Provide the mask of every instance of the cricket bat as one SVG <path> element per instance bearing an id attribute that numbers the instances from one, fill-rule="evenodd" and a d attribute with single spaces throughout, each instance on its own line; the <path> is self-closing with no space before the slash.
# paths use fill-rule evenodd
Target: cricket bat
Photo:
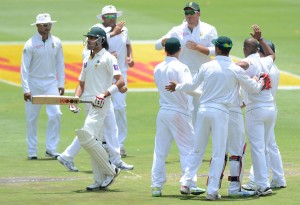
<path id="1" fill-rule="evenodd" d="M 36 96 L 32 96 L 31 102 L 33 103 L 31 104 L 51 104 L 62 105 L 66 105 L 82 103 L 92 103 L 92 101 L 82 100 L 79 99 L 79 97 L 71 96 L 65 96 L 47 95 L 34 95 Z"/>

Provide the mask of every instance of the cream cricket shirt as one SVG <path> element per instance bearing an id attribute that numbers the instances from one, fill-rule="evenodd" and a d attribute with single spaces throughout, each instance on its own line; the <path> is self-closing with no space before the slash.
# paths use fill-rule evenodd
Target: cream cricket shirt
<path id="1" fill-rule="evenodd" d="M 192 101 L 192 97 L 184 92 L 170 92 L 165 90 L 165 86 L 169 84 L 170 81 L 175 81 L 179 83 L 191 82 L 192 78 L 189 70 L 187 66 L 182 63 L 174 57 L 169 57 L 167 56 L 164 61 L 159 64 L 155 67 L 154 74 L 154 79 L 160 95 L 159 104 L 160 102 L 160 107 L 169 110 L 177 111 L 186 115 L 191 116 L 191 112 L 193 108 Z"/>
<path id="2" fill-rule="evenodd" d="M 64 69 L 64 59 L 62 47 L 60 39 L 56 37 L 49 34 L 48 38 L 44 43 L 42 40 L 42 36 L 37 32 L 33 37 L 28 40 L 25 44 L 22 57 L 21 70 L 21 74 L 22 88 L 24 93 L 31 92 L 28 84 L 30 81 L 30 84 L 40 88 L 45 88 L 51 85 L 57 81 L 58 87 L 64 87 L 65 76 Z"/>
<path id="3" fill-rule="evenodd" d="M 228 106 L 236 106 L 237 94 L 240 85 L 245 88 L 250 92 L 259 92 L 261 88 L 261 84 L 257 83 L 257 82 L 246 75 L 245 71 L 234 63 L 232 61 L 229 57 L 223 56 L 216 56 L 216 59 L 210 62 L 203 64 L 200 68 L 198 72 L 193 78 L 192 83 L 181 84 L 177 84 L 176 90 L 182 90 L 184 91 L 193 90 L 203 83 L 203 89 L 202 94 L 200 98 L 200 104 L 213 104 L 213 107 L 218 107 L 218 104 Z M 219 108 L 222 109 L 222 106 Z"/>
<path id="4" fill-rule="evenodd" d="M 179 60 L 186 65 L 187 65 L 191 72 L 192 76 L 197 73 L 198 69 L 202 64 L 210 61 L 210 56 L 203 54 L 198 51 L 193 50 L 186 47 L 187 41 L 193 41 L 203 46 L 207 47 L 210 51 L 210 55 L 215 55 L 215 47 L 211 41 L 217 38 L 217 33 L 216 28 L 206 23 L 199 21 L 198 26 L 194 28 L 192 32 L 189 30 L 188 25 L 185 20 L 180 26 L 174 27 L 164 36 L 156 42 L 155 46 L 157 50 L 164 49 L 160 41 L 164 38 L 169 38 L 173 37 L 177 38 L 180 42 L 182 47 L 182 50 L 180 55 Z"/>
<path id="5" fill-rule="evenodd" d="M 259 77 L 260 73 L 264 72 L 265 73 L 269 73 L 273 64 L 273 59 L 270 57 L 266 57 L 260 58 L 260 55 L 257 53 L 249 55 L 246 59 L 241 60 L 248 62 L 249 66 L 250 67 L 246 70 L 247 76 L 248 74 L 251 78 L 252 77 L 254 76 Z M 273 102 L 274 99 L 272 95 L 271 90 L 264 90 L 258 93 L 250 93 L 246 91 L 243 88 L 242 92 L 245 104 L 247 105 L 253 103 L 258 103 Z"/>
<path id="6" fill-rule="evenodd" d="M 103 94 L 112 84 L 113 77 L 116 75 L 121 75 L 120 69 L 119 69 L 116 58 L 104 48 L 97 53 L 96 53 L 93 59 L 90 57 L 86 58 L 83 62 L 82 70 L 78 80 L 85 82 L 85 89 L 83 94 L 83 98 L 86 99 L 93 97 L 97 95 Z"/>

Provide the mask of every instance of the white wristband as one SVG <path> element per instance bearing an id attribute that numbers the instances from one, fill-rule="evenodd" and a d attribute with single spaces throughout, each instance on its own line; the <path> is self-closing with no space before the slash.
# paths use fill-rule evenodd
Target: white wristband
<path id="1" fill-rule="evenodd" d="M 114 84 L 110 86 L 107 90 L 112 96 L 113 94 L 118 92 L 119 91 L 118 87 Z"/>

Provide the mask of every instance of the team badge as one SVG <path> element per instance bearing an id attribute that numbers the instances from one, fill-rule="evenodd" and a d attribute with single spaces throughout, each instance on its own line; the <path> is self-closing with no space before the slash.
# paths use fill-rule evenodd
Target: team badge
<path id="1" fill-rule="evenodd" d="M 88 67 L 87 66 L 87 62 L 84 63 L 84 68 Z"/>
<path id="2" fill-rule="evenodd" d="M 119 69 L 118 65 L 114 64 L 113 66 L 114 70 L 119 70 Z"/>

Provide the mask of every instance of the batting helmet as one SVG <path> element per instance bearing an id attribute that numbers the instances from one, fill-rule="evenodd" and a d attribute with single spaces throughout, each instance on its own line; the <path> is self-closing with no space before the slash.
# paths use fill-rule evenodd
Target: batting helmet
<path id="1" fill-rule="evenodd" d="M 271 48 L 274 53 L 275 53 L 275 46 L 273 42 L 269 40 L 265 40 L 266 44 Z M 265 54 L 261 45 L 260 43 L 258 46 L 258 48 L 259 52 L 263 53 L 265 56 Z"/>
<path id="2" fill-rule="evenodd" d="M 86 35 L 83 36 L 90 37 L 88 36 L 95 37 L 99 37 L 97 38 L 102 37 L 104 37 L 106 40 L 106 32 L 102 29 L 99 27 L 94 27 L 90 28 Z"/>

